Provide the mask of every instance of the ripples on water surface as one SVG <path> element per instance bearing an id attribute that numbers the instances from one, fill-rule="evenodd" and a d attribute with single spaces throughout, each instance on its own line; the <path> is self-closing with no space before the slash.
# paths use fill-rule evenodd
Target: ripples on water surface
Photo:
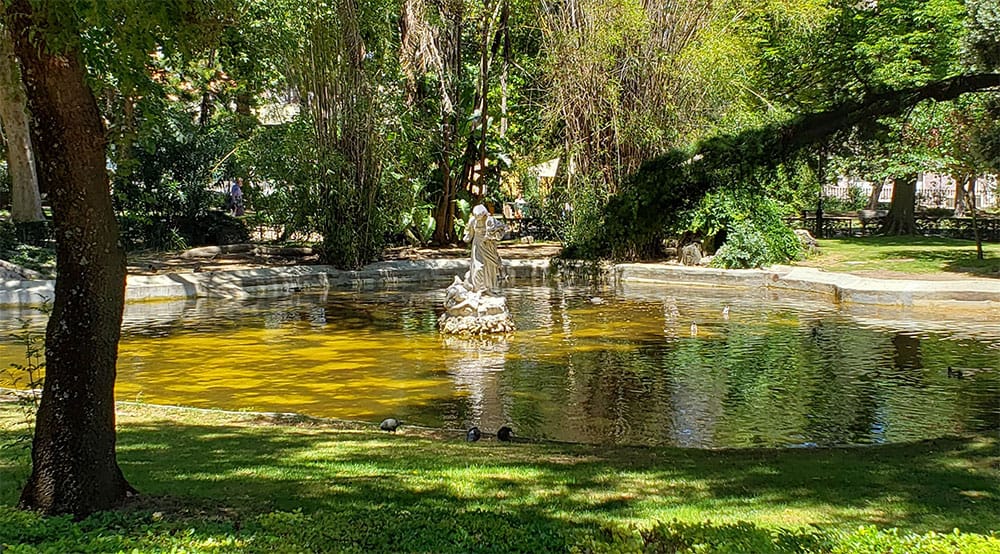
<path id="1" fill-rule="evenodd" d="M 800 446 L 897 442 L 1000 428 L 1000 318 L 972 322 L 918 321 L 884 310 L 865 317 L 843 315 L 827 302 L 773 300 L 766 292 L 720 289 L 630 287 L 616 291 L 538 286 L 507 289 L 506 294 L 520 331 L 505 341 L 471 341 L 438 335 L 435 323 L 442 295 L 439 290 L 335 291 L 239 301 L 206 300 L 130 305 L 119 351 L 118 399 L 239 410 L 279 411 L 376 422 L 389 415 L 413 424 L 440 427 L 476 425 L 490 431 L 509 423 L 522 436 L 600 443 L 668 444 L 693 447 Z M 5 358 L 17 357 L 17 347 L 8 343 L 1 347 Z M 963 368 L 962 379 L 947 376 L 947 366 Z M 598 293 L 603 303 L 590 301 Z"/>

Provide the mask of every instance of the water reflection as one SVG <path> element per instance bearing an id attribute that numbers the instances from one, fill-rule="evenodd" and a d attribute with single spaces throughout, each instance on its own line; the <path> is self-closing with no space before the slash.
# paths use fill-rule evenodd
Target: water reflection
<path id="1" fill-rule="evenodd" d="M 409 423 L 442 427 L 479 426 L 488 432 L 510 423 L 520 436 L 601 443 L 669 444 L 693 447 L 798 446 L 900 442 L 1000 427 L 1000 316 L 976 320 L 916 319 L 910 311 L 873 308 L 845 314 L 826 302 L 775 296 L 767 291 L 629 286 L 618 290 L 568 286 L 530 286 L 510 290 L 507 297 L 520 331 L 507 339 L 472 341 L 440 336 L 435 327 L 441 292 L 424 290 L 338 291 L 233 301 L 201 300 L 128 305 L 120 350 L 118 398 L 194 406 L 293 412 L 376 422 L 391 415 Z M 0 342 L 0 354 L 12 362 L 20 355 L 16 345 Z M 947 375 L 948 366 L 966 368 L 962 379 Z"/>

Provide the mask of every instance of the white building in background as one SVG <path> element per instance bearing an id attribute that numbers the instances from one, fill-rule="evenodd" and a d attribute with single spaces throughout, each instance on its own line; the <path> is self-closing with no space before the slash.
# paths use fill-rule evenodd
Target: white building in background
<path id="1" fill-rule="evenodd" d="M 955 205 L 955 182 L 950 176 L 936 173 L 919 173 L 917 181 L 917 203 L 920 207 L 953 209 Z M 825 197 L 846 200 L 850 199 L 851 189 L 857 189 L 865 198 L 870 197 L 873 189 L 873 183 L 856 177 L 840 176 L 837 183 L 824 186 L 823 192 Z M 986 209 L 1000 207 L 1000 196 L 998 196 L 998 182 L 996 174 L 978 177 L 975 192 L 977 209 Z M 878 202 L 887 204 L 891 202 L 894 183 L 889 179 L 883 187 L 878 198 Z"/>

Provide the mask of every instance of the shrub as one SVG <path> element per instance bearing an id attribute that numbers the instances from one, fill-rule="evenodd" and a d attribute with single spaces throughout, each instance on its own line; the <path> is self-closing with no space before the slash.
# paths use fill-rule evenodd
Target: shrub
<path id="1" fill-rule="evenodd" d="M 742 221 L 733 224 L 728 231 L 726 242 L 717 252 L 711 263 L 712 266 L 733 269 L 762 267 L 801 258 L 803 250 L 798 238 L 791 229 L 783 224 L 779 226 L 768 226 L 750 221 Z"/>
<path id="2" fill-rule="evenodd" d="M 940 534 L 932 532 L 922 535 L 902 532 L 898 529 L 880 530 L 873 526 L 868 526 L 849 533 L 833 533 L 835 546 L 830 550 L 831 554 L 878 554 L 898 552 L 904 552 L 908 554 L 949 554 L 959 552 L 966 554 L 995 554 L 1000 552 L 1000 538 L 993 535 L 962 534 L 957 528 L 950 534 Z"/>
<path id="3" fill-rule="evenodd" d="M 724 246 L 714 245 L 717 249 L 712 265 L 725 268 L 748 268 L 759 267 L 801 258 L 804 252 L 801 244 L 794 232 L 783 220 L 784 207 L 773 199 L 731 191 L 722 190 L 708 194 L 692 212 L 689 230 L 709 238 L 718 236 L 720 231 L 726 230 Z"/>
<path id="4" fill-rule="evenodd" d="M 238 135 L 239 118 L 221 112 L 206 126 L 199 125 L 183 107 L 167 106 L 147 119 L 149 123 L 134 148 L 118 159 L 112 181 L 113 197 L 126 247 L 177 248 L 204 243 L 208 240 L 202 226 L 212 222 L 210 212 L 217 211 L 224 204 L 225 194 L 215 188 L 217 183 L 236 174 L 235 158 L 229 155 L 241 140 Z"/>
<path id="5" fill-rule="evenodd" d="M 0 219 L 0 252 L 4 252 L 15 249 L 19 242 L 18 240 L 14 223 L 8 219 Z"/>
<path id="6" fill-rule="evenodd" d="M 252 553 L 301 552 L 534 552 L 670 554 L 722 553 L 743 554 L 953 554 L 995 554 L 1000 551 L 1000 537 L 959 532 L 919 534 L 865 527 L 852 531 L 767 528 L 748 522 L 725 523 L 653 522 L 652 527 L 620 526 L 597 527 L 594 523 L 572 523 L 531 513 L 510 513 L 502 510 L 456 509 L 445 507 L 413 506 L 408 509 L 379 505 L 305 513 L 301 510 L 254 513 L 227 511 L 207 514 L 198 510 L 157 512 L 138 510 L 100 512 L 78 522 L 68 516 L 46 517 L 0 505 L 0 549 L 11 552 L 240 552 Z"/>
<path id="7" fill-rule="evenodd" d="M 853 531 L 826 531 L 818 529 L 771 529 L 748 522 L 720 524 L 710 522 L 694 523 L 672 521 L 668 522 L 656 522 L 649 529 L 629 528 L 606 528 L 585 535 L 577 541 L 571 550 L 578 553 L 618 553 L 623 552 L 688 554 L 703 553 L 726 554 L 790 554 L 794 553 L 837 554 L 887 554 L 891 553 L 924 554 L 942 554 L 960 552 L 964 554 L 995 554 L 1000 551 L 1000 539 L 994 535 L 963 534 L 957 530 L 949 534 L 928 533 L 924 534 L 905 533 L 896 529 L 880 530 L 874 527 L 863 527 Z"/>

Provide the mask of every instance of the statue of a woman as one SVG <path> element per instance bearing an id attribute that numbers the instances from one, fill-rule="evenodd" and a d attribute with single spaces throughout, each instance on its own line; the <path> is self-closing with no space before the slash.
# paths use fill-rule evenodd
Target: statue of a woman
<path id="1" fill-rule="evenodd" d="M 473 291 L 491 293 L 495 292 L 498 288 L 498 282 L 504 274 L 502 263 L 497 247 L 497 241 L 501 239 L 505 231 L 505 225 L 496 220 L 483 204 L 474 207 L 468 222 L 463 240 L 471 245 L 471 262 L 467 281 L 471 286 Z"/>

